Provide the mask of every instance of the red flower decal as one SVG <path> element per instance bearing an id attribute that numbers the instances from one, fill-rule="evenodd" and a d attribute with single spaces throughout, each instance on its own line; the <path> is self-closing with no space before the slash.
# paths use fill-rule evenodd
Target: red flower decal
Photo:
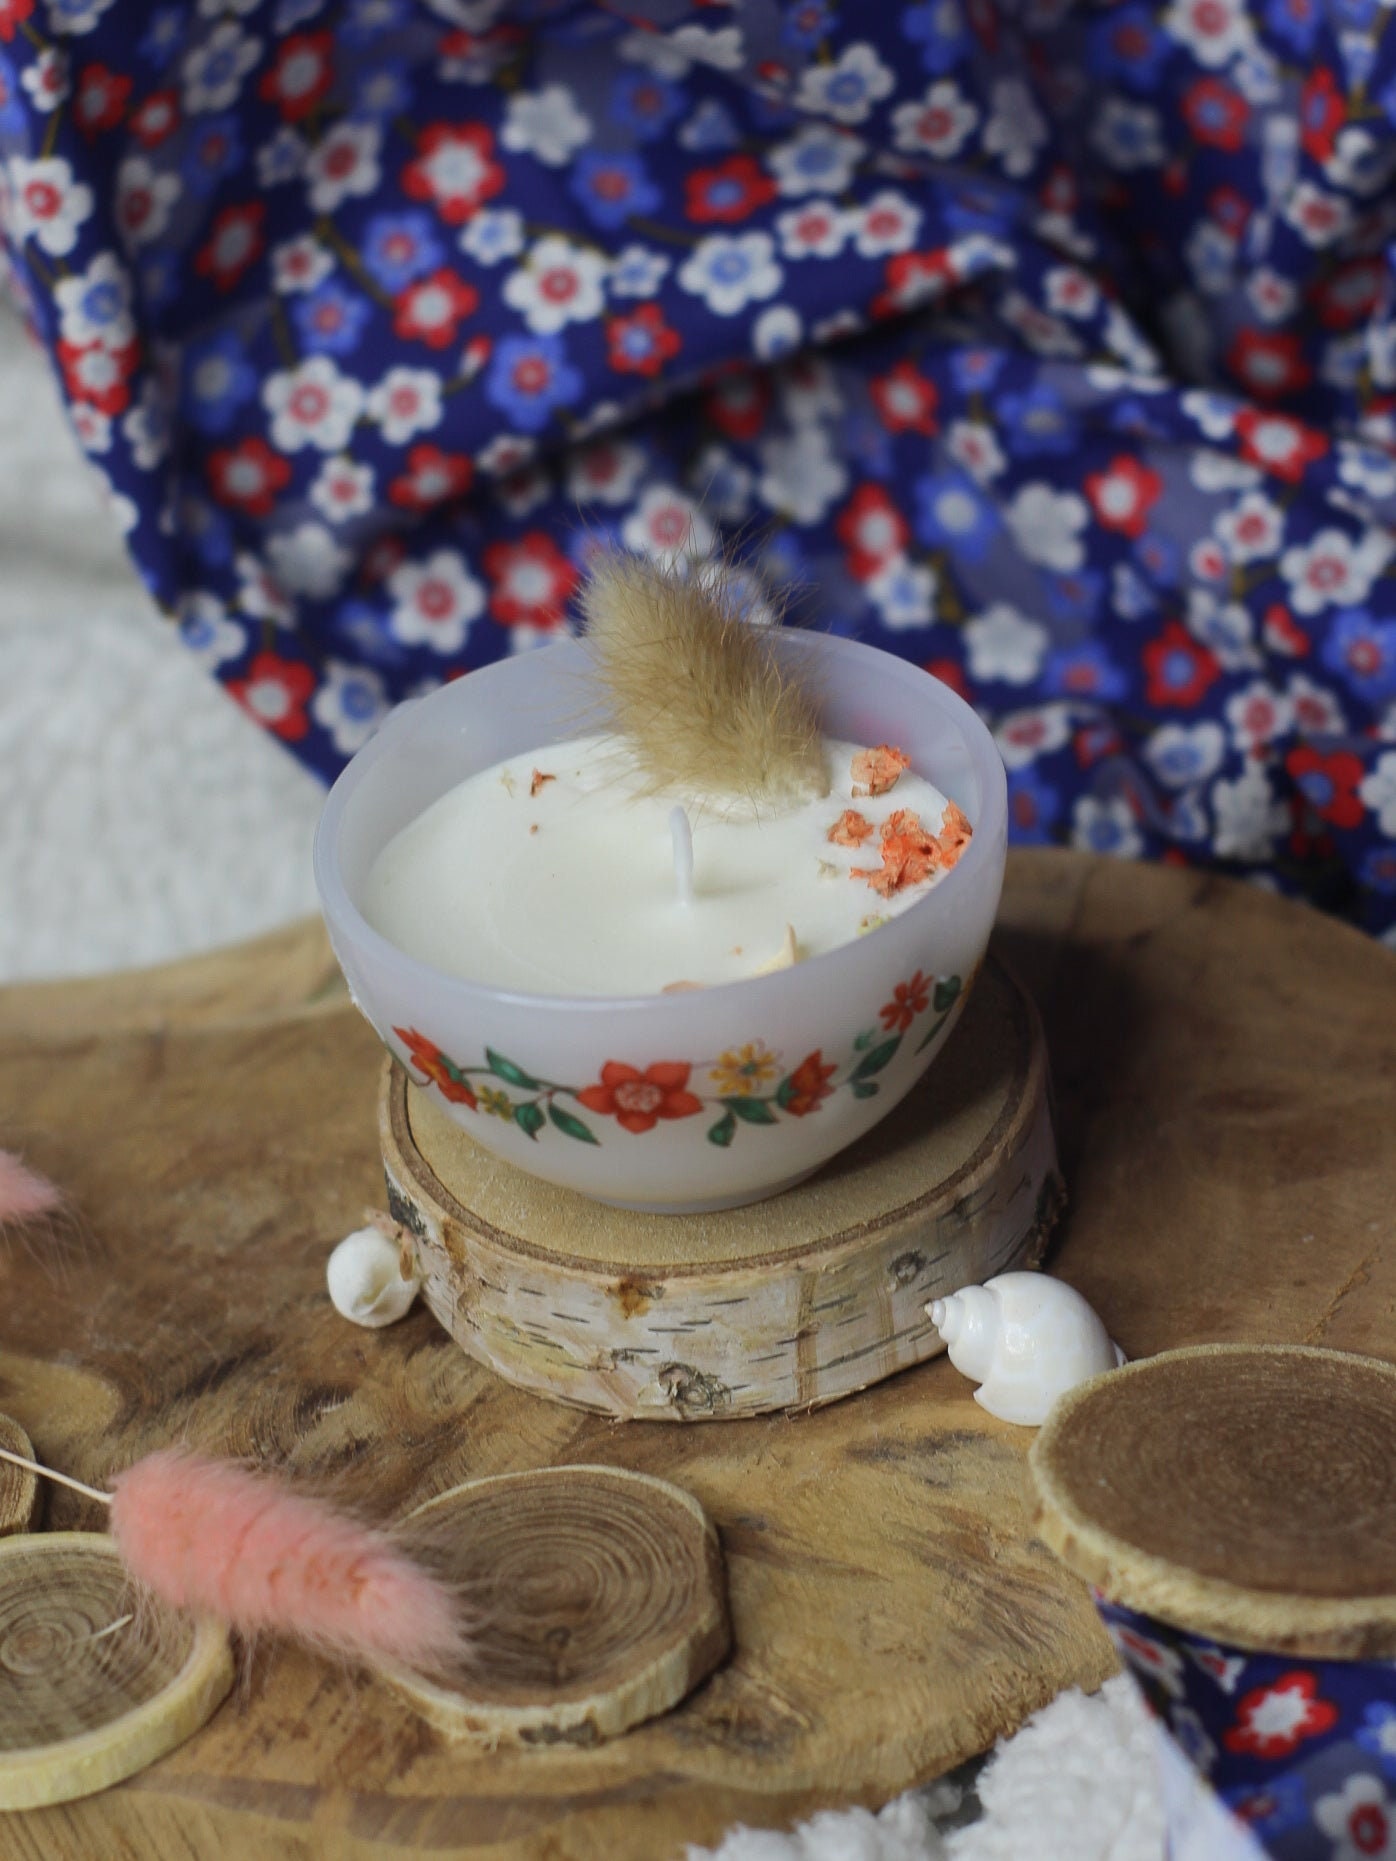
<path id="1" fill-rule="evenodd" d="M 177 93 L 171 88 L 152 93 L 132 113 L 128 121 L 128 128 L 142 146 L 150 149 L 164 140 L 178 127 L 180 119 Z"/>
<path id="2" fill-rule="evenodd" d="M 874 316 L 890 316 L 919 306 L 944 295 L 947 287 L 955 281 L 954 269 L 947 251 L 938 249 L 927 252 L 899 254 L 889 259 L 885 269 L 885 288 L 872 302 L 871 309 Z"/>
<path id="3" fill-rule="evenodd" d="M 1242 327 L 1236 334 L 1226 354 L 1226 364 L 1254 398 L 1264 401 L 1277 399 L 1306 385 L 1312 374 L 1297 335 Z"/>
<path id="4" fill-rule="evenodd" d="M 133 342 L 113 349 L 99 342 L 83 345 L 59 342 L 57 351 L 68 390 L 75 401 L 84 402 L 113 418 L 125 409 L 130 399 L 129 380 L 139 361 L 139 345 Z"/>
<path id="5" fill-rule="evenodd" d="M 113 72 L 99 62 L 85 66 L 79 76 L 73 106 L 74 118 L 84 134 L 89 136 L 115 126 L 123 117 L 132 87 L 131 79 Z"/>
<path id="6" fill-rule="evenodd" d="M 466 455 L 447 453 L 429 442 L 413 446 L 406 456 L 407 471 L 389 483 L 387 493 L 389 501 L 400 507 L 412 510 L 428 510 L 462 494 L 472 482 L 473 464 Z"/>
<path id="7" fill-rule="evenodd" d="M 772 399 L 772 391 L 768 378 L 748 372 L 732 375 L 719 382 L 705 398 L 704 412 L 713 425 L 729 437 L 740 440 L 750 440 L 760 432 L 765 423 Z"/>
<path id="8" fill-rule="evenodd" d="M 219 503 L 237 508 L 257 517 L 270 516 L 277 494 L 291 481 L 292 469 L 288 461 L 257 436 L 249 436 L 233 447 L 213 451 L 207 463 L 212 494 Z"/>
<path id="9" fill-rule="evenodd" d="M 246 678 L 228 683 L 229 693 L 255 721 L 284 740 L 297 741 L 305 737 L 310 727 L 304 706 L 317 686 L 316 675 L 309 666 L 285 660 L 270 652 L 261 652 L 253 659 Z"/>
<path id="10" fill-rule="evenodd" d="M 448 1101 L 467 1105 L 472 1110 L 477 1108 L 477 1099 L 466 1079 L 457 1077 L 450 1063 L 433 1042 L 413 1029 L 394 1027 L 393 1031 L 408 1049 L 412 1066 L 434 1084 Z"/>
<path id="11" fill-rule="evenodd" d="M 937 430 L 938 391 L 934 383 L 918 371 L 912 362 L 904 361 L 897 364 L 887 375 L 873 378 L 869 385 L 873 403 L 884 426 L 892 433 L 913 431 L 931 437 Z"/>
<path id="12" fill-rule="evenodd" d="M 211 278 L 216 288 L 225 292 L 231 289 L 260 254 L 264 243 L 262 229 L 266 208 L 264 202 L 247 202 L 225 208 L 216 218 L 207 240 L 195 255 L 194 268 L 199 275 Z"/>
<path id="13" fill-rule="evenodd" d="M 579 570 L 544 531 L 531 531 L 514 541 L 494 543 L 483 552 L 482 565 L 492 584 L 489 606 L 493 617 L 505 626 L 524 624 L 545 629 L 562 625 L 566 605 L 579 580 Z"/>
<path id="14" fill-rule="evenodd" d="M 1228 1751 L 1270 1760 L 1290 1756 L 1301 1742 L 1331 1729 L 1339 1717 L 1337 1706 L 1316 1696 L 1316 1679 L 1312 1672 L 1294 1669 L 1269 1686 L 1252 1689 L 1238 1703 L 1236 1724 L 1225 1732 L 1222 1743 Z"/>
<path id="15" fill-rule="evenodd" d="M 796 1070 L 781 1084 L 777 1094 L 778 1101 L 791 1116 L 803 1116 L 817 1110 L 821 1102 L 832 1095 L 832 1089 L 828 1083 L 838 1068 L 834 1064 L 824 1065 L 821 1050 L 815 1050 L 804 1059 Z"/>
<path id="16" fill-rule="evenodd" d="M 1250 116 L 1250 106 L 1240 93 L 1220 78 L 1212 76 L 1200 79 L 1189 87 L 1182 98 L 1182 112 L 1196 141 L 1235 153 L 1242 147 L 1245 129 Z"/>
<path id="17" fill-rule="evenodd" d="M 884 487 L 867 482 L 858 488 L 839 515 L 835 525 L 836 533 L 845 546 L 850 573 L 859 581 L 868 580 L 905 549 L 910 531 L 903 515 Z"/>
<path id="18" fill-rule="evenodd" d="M 686 1089 L 691 1071 L 689 1063 L 667 1062 L 654 1063 L 642 1072 L 624 1063 L 609 1061 L 603 1066 L 599 1083 L 576 1094 L 580 1103 L 597 1114 L 615 1117 L 621 1126 L 635 1135 L 651 1130 L 660 1119 L 671 1120 L 694 1115 L 702 1111 L 702 1101 Z"/>
<path id="19" fill-rule="evenodd" d="M 505 185 L 504 170 L 491 158 L 494 145 L 490 130 L 483 124 L 435 123 L 424 128 L 417 142 L 418 156 L 406 165 L 402 174 L 402 190 L 412 198 L 434 203 L 443 220 L 457 226 L 471 217 L 486 200 L 499 193 Z"/>
<path id="20" fill-rule="evenodd" d="M 330 89 L 333 79 L 333 36 L 330 30 L 293 35 L 280 45 L 274 65 L 264 75 L 259 86 L 259 94 L 262 99 L 276 104 L 285 123 L 297 122 L 307 117 Z"/>
<path id="21" fill-rule="evenodd" d="M 611 317 L 606 324 L 609 364 L 616 372 L 637 374 L 649 377 L 657 375 L 665 362 L 673 358 L 682 349 L 682 340 L 678 333 L 666 324 L 658 304 L 646 303 L 627 315 Z"/>
<path id="22" fill-rule="evenodd" d="M 1191 637 L 1178 621 L 1171 620 L 1161 634 L 1143 647 L 1142 657 L 1147 675 L 1146 699 L 1150 704 L 1172 704 L 1187 707 L 1196 705 L 1221 673 L 1214 653 Z"/>
<path id="23" fill-rule="evenodd" d="M 1240 410 L 1235 418 L 1243 458 L 1296 485 L 1302 480 L 1308 465 L 1326 453 L 1330 443 L 1323 434 L 1284 414 L 1249 408 Z"/>
<path id="24" fill-rule="evenodd" d="M 476 309 L 479 293 L 447 268 L 440 268 L 427 277 L 417 281 L 399 295 L 394 303 L 394 331 L 400 338 L 421 340 L 432 348 L 445 348 L 455 340 L 458 322 Z"/>
<path id="25" fill-rule="evenodd" d="M 1356 789 L 1364 774 L 1363 764 L 1357 756 L 1347 750 L 1324 754 L 1308 745 L 1291 750 L 1286 759 L 1286 768 L 1314 812 L 1321 819 L 1341 828 L 1355 827 L 1362 819 L 1365 811 Z"/>
<path id="26" fill-rule="evenodd" d="M 775 197 L 777 190 L 774 182 L 750 155 L 737 155 L 712 168 L 694 171 L 685 180 L 685 210 L 688 218 L 701 223 L 732 223 L 745 219 Z"/>
<path id="27" fill-rule="evenodd" d="M 1112 460 L 1104 472 L 1087 476 L 1084 486 L 1085 492 L 1102 527 L 1133 538 L 1143 535 L 1149 513 L 1161 494 L 1162 480 L 1158 474 L 1129 456 L 1121 455 Z"/>
<path id="28" fill-rule="evenodd" d="M 1347 101 L 1337 88 L 1333 70 L 1320 66 L 1309 75 L 1300 93 L 1299 112 L 1301 143 L 1304 150 L 1317 162 L 1326 163 L 1334 157 L 1336 138 L 1348 115 Z"/>
<path id="29" fill-rule="evenodd" d="M 0 41 L 7 43 L 11 42 L 23 21 L 29 17 L 33 10 L 33 0 L 0 0 Z"/>
<path id="30" fill-rule="evenodd" d="M 899 984 L 894 988 L 893 999 L 880 1009 L 880 1018 L 886 1031 L 904 1033 L 910 1028 L 915 1017 L 928 1008 L 930 981 L 918 970 L 908 982 Z"/>

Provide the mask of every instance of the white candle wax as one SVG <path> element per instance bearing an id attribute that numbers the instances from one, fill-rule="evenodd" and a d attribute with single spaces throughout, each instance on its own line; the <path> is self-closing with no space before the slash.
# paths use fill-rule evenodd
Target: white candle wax
<path id="1" fill-rule="evenodd" d="M 570 996 L 647 994 L 684 984 L 708 986 L 749 977 L 790 961 L 792 931 L 796 961 L 831 950 L 907 908 L 946 876 L 943 870 L 884 897 L 853 869 L 880 869 L 880 828 L 897 810 L 911 810 L 929 835 L 941 831 L 948 804 L 938 788 L 906 769 L 887 793 L 857 794 L 850 765 L 861 746 L 827 739 L 828 795 L 777 812 L 729 813 L 691 799 L 641 794 L 615 737 L 589 735 L 519 756 L 472 776 L 430 806 L 386 844 L 370 871 L 363 908 L 368 921 L 395 946 L 441 972 L 509 990 Z M 675 800 L 682 802 L 692 830 L 691 898 L 676 871 Z M 873 830 L 858 847 L 830 843 L 829 831 L 852 808 Z"/>

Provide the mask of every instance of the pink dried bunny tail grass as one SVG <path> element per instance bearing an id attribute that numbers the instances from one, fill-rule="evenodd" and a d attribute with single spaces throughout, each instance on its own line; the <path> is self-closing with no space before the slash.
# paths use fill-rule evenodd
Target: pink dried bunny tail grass
<path id="1" fill-rule="evenodd" d="M 0 1148 L 0 1227 L 13 1223 L 22 1223 L 58 1213 L 64 1204 L 59 1190 L 45 1178 L 25 1165 L 19 1157 Z"/>
<path id="2" fill-rule="evenodd" d="M 470 1643 L 458 1598 L 384 1536 L 323 1501 L 293 1492 L 277 1477 L 180 1449 L 156 1451 L 113 1479 L 110 1519 L 113 1538 L 132 1576 L 168 1604 L 217 1617 L 246 1636 L 266 1631 L 290 1636 L 337 1657 L 437 1674 L 465 1659 Z"/>

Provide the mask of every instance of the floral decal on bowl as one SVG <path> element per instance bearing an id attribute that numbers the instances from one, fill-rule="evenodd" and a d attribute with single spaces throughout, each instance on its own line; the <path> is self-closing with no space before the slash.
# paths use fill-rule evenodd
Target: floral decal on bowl
<path id="1" fill-rule="evenodd" d="M 417 1029 L 394 1027 L 411 1070 L 453 1104 L 513 1123 L 534 1141 L 548 1124 L 572 1140 L 595 1145 L 602 1141 L 594 1127 L 562 1101 L 569 1100 L 596 1118 L 612 1119 L 621 1130 L 639 1137 L 664 1122 L 717 1113 L 705 1134 L 710 1143 L 726 1149 L 742 1125 L 767 1126 L 817 1113 L 824 1101 L 843 1090 L 862 1100 L 879 1093 L 878 1075 L 892 1062 L 922 1017 L 933 1014 L 914 1051 L 919 1055 L 942 1033 L 964 986 L 959 976 L 927 977 L 918 970 L 878 1011 L 877 1022 L 858 1035 L 845 1061 L 830 1061 L 816 1048 L 790 1070 L 764 1042 L 755 1039 L 704 1062 L 663 1060 L 643 1066 L 608 1059 L 597 1081 L 579 1086 L 544 1079 L 489 1047 L 481 1064 L 460 1065 Z"/>

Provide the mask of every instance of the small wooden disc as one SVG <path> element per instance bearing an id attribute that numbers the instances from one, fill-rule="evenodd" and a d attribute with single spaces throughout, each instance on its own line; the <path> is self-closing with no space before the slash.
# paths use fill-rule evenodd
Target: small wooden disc
<path id="1" fill-rule="evenodd" d="M 1079 1574 L 1113 1600 L 1183 1628 L 1239 1647 L 1322 1658 L 1396 1659 L 1396 1367 L 1374 1359 L 1305 1346 L 1213 1345 L 1170 1351 L 1092 1380 L 1060 1400 L 1029 1454 L 1041 1537 Z"/>
<path id="2" fill-rule="evenodd" d="M 464 1349 L 510 1382 L 569 1403 L 627 1419 L 727 1419 L 830 1402 L 938 1353 L 944 1346 L 924 1310 L 929 1300 L 1042 1257 L 1063 1198 L 1049 1113 L 1045 1046 L 1036 1011 L 1017 983 L 991 958 L 944 1052 L 902 1103 L 860 1140 L 806 1181 L 764 1202 L 730 1211 L 661 1216 L 606 1206 L 518 1171 L 471 1141 L 428 1090 L 415 1088 L 395 1063 L 384 1069 L 379 1125 L 390 1208 L 416 1238 L 427 1304 Z"/>
<path id="3" fill-rule="evenodd" d="M 43 1493 L 41 1483 L 35 1474 L 10 1462 L 0 1461 L 0 1538 L 35 1529 L 42 1509 Z M 35 1458 L 33 1446 L 23 1428 L 8 1415 L 0 1413 L 0 1447 L 31 1460 Z"/>
<path id="4" fill-rule="evenodd" d="M 206 1722 L 232 1685 L 234 1666 L 225 1630 L 213 1623 L 193 1621 L 134 1594 L 112 1540 L 100 1533 L 57 1532 L 11 1537 L 0 1544 L 0 1811 L 34 1808 L 90 1795 L 128 1777 L 178 1746 Z"/>
<path id="5" fill-rule="evenodd" d="M 506 1475 L 465 1483 L 426 1503 L 411 1519 L 429 1527 L 432 1561 L 464 1594 L 481 1617 L 470 1680 L 459 1689 L 432 1685 L 398 1671 L 386 1676 L 430 1722 L 449 1736 L 496 1745 L 594 1745 L 673 1707 L 718 1665 L 730 1647 L 724 1568 L 715 1529 L 696 1499 L 668 1482 L 614 1467 L 577 1466 Z"/>

